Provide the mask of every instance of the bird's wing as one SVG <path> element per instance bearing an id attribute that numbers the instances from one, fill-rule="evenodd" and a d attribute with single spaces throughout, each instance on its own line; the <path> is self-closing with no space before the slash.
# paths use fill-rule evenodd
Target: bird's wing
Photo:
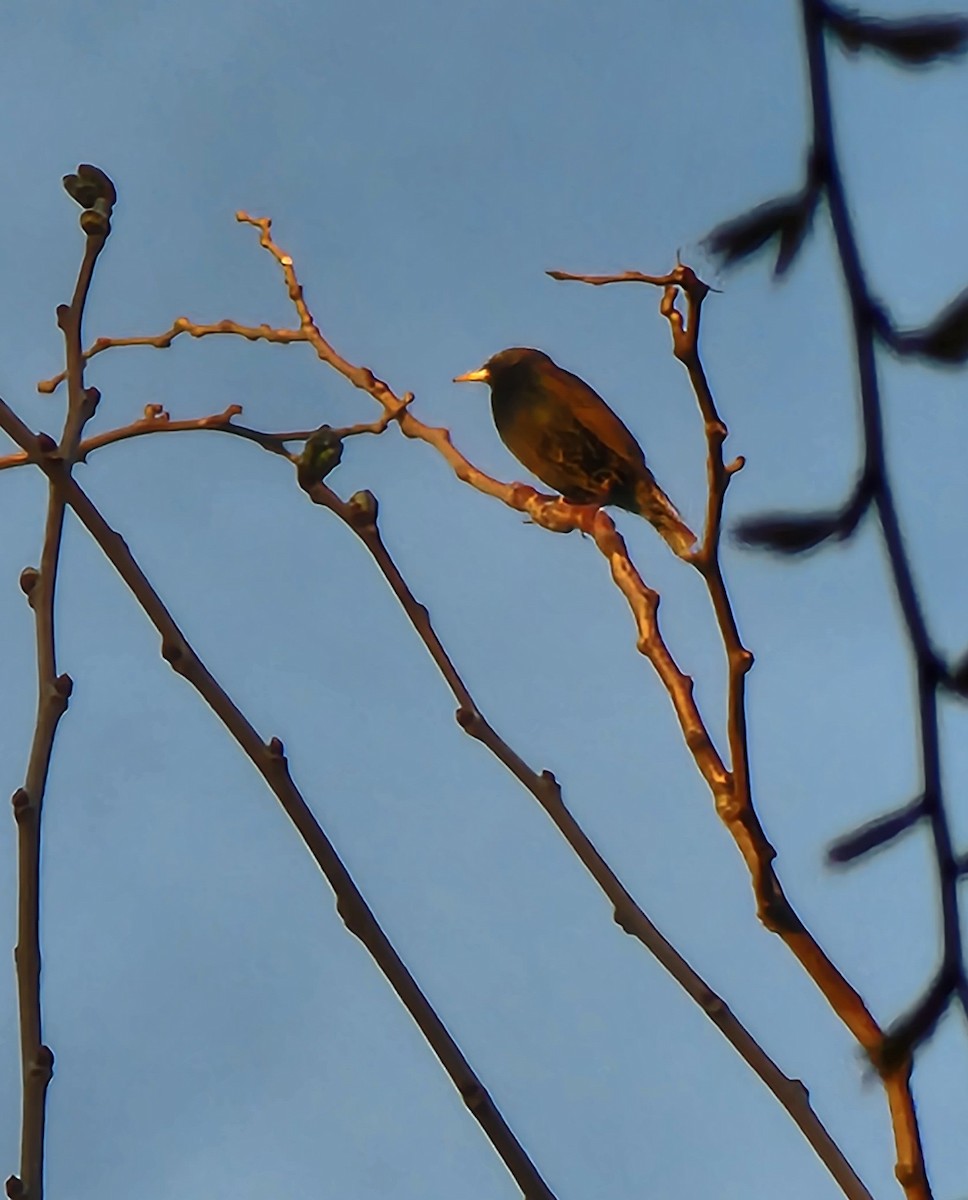
<path id="1" fill-rule="evenodd" d="M 635 437 L 602 398 L 583 380 L 562 368 L 555 366 L 556 378 L 547 382 L 559 403 L 570 411 L 575 423 L 622 459 L 636 466 L 645 464 L 644 454 Z"/>
<path id="2" fill-rule="evenodd" d="M 599 502 L 623 484 L 627 471 L 625 460 L 618 455 L 580 420 L 572 415 L 568 419 L 559 423 L 553 431 L 544 431 L 537 444 L 538 457 L 549 482 L 575 503 Z M 547 466 L 554 467 L 549 474 Z"/>

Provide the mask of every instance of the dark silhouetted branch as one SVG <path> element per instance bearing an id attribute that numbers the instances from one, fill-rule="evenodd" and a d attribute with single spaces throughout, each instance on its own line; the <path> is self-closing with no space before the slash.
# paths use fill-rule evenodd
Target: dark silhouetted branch
<path id="1" fill-rule="evenodd" d="M 928 629 L 900 526 L 884 450 L 883 423 L 875 349 L 878 325 L 851 218 L 834 136 L 825 42 L 828 10 L 814 0 L 802 0 L 812 100 L 814 158 L 824 166 L 822 180 L 850 306 L 857 362 L 864 435 L 863 478 L 868 480 L 917 672 L 918 720 L 921 757 L 923 811 L 930 827 L 937 866 L 943 930 L 943 967 L 937 978 L 949 983 L 948 1000 L 962 995 L 958 982 L 966 979 L 958 904 L 956 859 L 942 792 L 938 727 L 939 690 L 948 676 Z M 918 1036 L 907 1045 L 910 1053 L 937 1022 L 904 1020 L 887 1035 L 893 1044 L 899 1044 L 906 1032 Z M 914 1184 L 925 1171 L 919 1145 L 911 1147 L 910 1172 Z M 925 999 L 925 1012 L 936 1005 L 936 982 Z"/>
<path id="2" fill-rule="evenodd" d="M 856 830 L 836 840 L 828 849 L 828 862 L 837 865 L 845 865 L 884 847 L 896 838 L 914 828 L 925 815 L 923 797 L 918 797 L 914 802 L 874 819 Z"/>

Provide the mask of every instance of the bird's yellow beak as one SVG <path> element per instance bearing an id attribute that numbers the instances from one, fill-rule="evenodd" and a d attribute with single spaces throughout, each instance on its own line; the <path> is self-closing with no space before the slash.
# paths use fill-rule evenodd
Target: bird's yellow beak
<path id="1" fill-rule="evenodd" d="M 486 366 L 454 377 L 454 382 L 489 382 L 490 376 Z"/>

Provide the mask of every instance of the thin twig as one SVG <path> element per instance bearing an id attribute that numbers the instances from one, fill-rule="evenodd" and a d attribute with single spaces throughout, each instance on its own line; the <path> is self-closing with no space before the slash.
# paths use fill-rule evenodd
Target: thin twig
<path id="1" fill-rule="evenodd" d="M 20 1029 L 22 1081 L 21 1145 L 19 1175 L 11 1175 L 5 1183 L 9 1200 L 43 1200 L 46 1097 L 53 1070 L 54 1054 L 43 1042 L 41 991 L 40 876 L 42 812 L 53 746 L 60 719 L 66 710 L 73 685 L 69 675 L 57 673 L 55 629 L 55 595 L 65 510 L 63 495 L 50 483 L 39 569 L 28 568 L 21 574 L 21 585 L 34 612 L 38 687 L 37 711 L 24 784 L 13 794 L 12 803 L 18 834 L 18 939 L 15 951 Z M 69 402 L 59 449 L 66 462 L 72 461 L 84 425 L 97 401 L 84 387 L 81 333 L 84 309 L 96 261 L 106 241 L 106 234 L 88 236 L 71 304 L 58 307 L 57 318 L 65 340 Z"/>
<path id="2" fill-rule="evenodd" d="M 318 358 L 379 403 L 383 411 L 375 422 L 350 427 L 347 433 L 381 432 L 395 421 L 407 437 L 426 442 L 437 450 L 461 480 L 530 516 L 536 522 L 555 532 L 588 531 L 596 510 L 561 503 L 522 484 L 506 485 L 476 469 L 453 445 L 447 428 L 432 427 L 418 420 L 410 410 L 413 393 L 397 394 L 367 367 L 358 366 L 339 355 L 321 333 L 307 305 L 291 257 L 276 244 L 271 235 L 271 219 L 238 212 L 235 218 L 241 223 L 252 225 L 260 231 L 260 243 L 280 265 L 288 294 L 300 318 L 299 330 L 274 329 L 268 325 L 244 326 L 228 319 L 211 325 L 197 325 L 183 317 L 176 320 L 170 329 L 158 335 L 126 338 L 99 338 L 86 353 L 86 359 L 109 348 L 124 345 L 167 347 L 178 333 L 186 333 L 196 337 L 223 334 L 276 342 L 306 342 L 312 346 Z M 128 427 L 91 439 L 86 449 L 143 433 L 163 431 L 161 426 L 155 427 L 145 420 Z M 52 391 L 66 377 L 63 373 L 38 385 L 38 391 Z M 22 455 L 13 455 L 0 462 L 0 468 L 24 465 Z M 241 429 L 226 422 L 223 432 L 239 433 Z M 217 422 L 189 426 L 197 429 L 218 427 Z"/>
<path id="3" fill-rule="evenodd" d="M 99 337 L 83 354 L 83 361 L 86 362 L 107 350 L 122 347 L 146 346 L 161 349 L 170 348 L 175 338 L 182 334 L 188 334 L 194 338 L 228 334 L 240 336 L 250 341 L 265 341 L 283 345 L 308 341 L 306 335 L 300 330 L 275 329 L 268 325 L 248 326 L 228 319 L 209 324 L 192 323 L 187 317 L 178 317 L 170 328 L 156 335 L 124 337 Z M 66 371 L 37 383 L 37 391 L 43 394 L 52 394 L 67 377 Z"/>
<path id="4" fill-rule="evenodd" d="M 144 416 L 126 425 L 94 435 L 81 441 L 77 451 L 77 461 L 85 461 L 92 451 L 132 438 L 158 433 L 201 431 L 223 432 L 254 442 L 266 450 L 287 458 L 291 456 L 285 445 L 295 442 L 305 442 L 317 430 L 307 430 L 272 432 L 258 430 L 236 424 L 233 418 L 242 413 L 242 406 L 234 403 L 221 412 L 200 417 L 173 420 L 160 404 L 146 405 Z M 379 434 L 385 431 L 392 418 L 386 411 L 376 421 L 331 429 L 334 439 L 343 439 L 362 434 Z M 24 450 L 0 457 L 0 471 L 28 465 L 31 460 Z"/>

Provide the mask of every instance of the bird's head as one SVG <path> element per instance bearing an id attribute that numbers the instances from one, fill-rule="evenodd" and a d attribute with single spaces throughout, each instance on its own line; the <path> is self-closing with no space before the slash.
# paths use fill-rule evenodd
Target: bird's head
<path id="1" fill-rule="evenodd" d="M 490 358 L 478 369 L 455 377 L 454 382 L 486 382 L 493 388 L 512 381 L 522 380 L 539 368 L 552 364 L 552 360 L 544 352 L 531 348 L 516 347 L 503 350 Z"/>

